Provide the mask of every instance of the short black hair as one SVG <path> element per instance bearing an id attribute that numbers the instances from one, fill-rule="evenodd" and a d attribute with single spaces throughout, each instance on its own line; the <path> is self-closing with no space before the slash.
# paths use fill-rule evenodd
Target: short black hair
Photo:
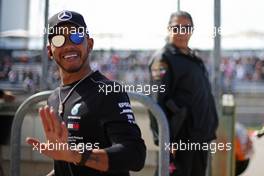
<path id="1" fill-rule="evenodd" d="M 191 16 L 188 12 L 184 11 L 179 11 L 172 13 L 170 17 L 168 25 L 170 26 L 173 18 L 176 17 L 182 17 L 186 18 L 190 20 L 192 26 L 194 26 L 193 21 Z"/>

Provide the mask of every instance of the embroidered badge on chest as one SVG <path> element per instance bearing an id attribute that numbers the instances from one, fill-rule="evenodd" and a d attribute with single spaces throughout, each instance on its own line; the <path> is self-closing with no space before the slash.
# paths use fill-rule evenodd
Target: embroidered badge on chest
<path id="1" fill-rule="evenodd" d="M 78 131 L 80 128 L 80 124 L 81 116 L 68 116 L 68 121 L 67 128 L 70 130 Z"/>
<path id="2" fill-rule="evenodd" d="M 80 128 L 80 124 L 78 122 L 74 123 L 75 122 L 69 122 L 67 126 L 69 128 L 67 129 L 78 131 Z"/>

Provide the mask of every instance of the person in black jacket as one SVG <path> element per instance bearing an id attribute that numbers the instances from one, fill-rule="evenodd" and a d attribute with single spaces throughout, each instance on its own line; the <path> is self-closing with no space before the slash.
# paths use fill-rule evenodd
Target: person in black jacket
<path id="1" fill-rule="evenodd" d="M 48 55 L 55 61 L 59 68 L 61 80 L 61 86 L 56 89 L 48 99 L 48 106 L 42 107 L 39 111 L 47 141 L 43 143 L 36 139 L 30 137 L 26 139 L 27 143 L 33 146 L 33 149 L 39 151 L 54 160 L 54 171 L 48 175 L 65 176 L 129 176 L 129 171 L 138 171 L 142 169 L 144 165 L 146 154 L 146 148 L 139 128 L 136 123 L 130 103 L 128 95 L 124 92 L 112 92 L 107 94 L 103 91 L 108 87 L 118 83 L 109 80 L 98 71 L 91 70 L 89 62 L 89 55 L 93 47 L 93 39 L 89 37 L 88 30 L 82 15 L 76 12 L 68 11 L 62 11 L 49 19 L 49 25 L 50 29 L 48 37 L 49 38 Z"/>
<path id="2" fill-rule="evenodd" d="M 152 85 L 165 85 L 166 92 L 153 93 L 152 96 L 162 108 L 167 116 L 170 128 L 170 140 L 171 144 L 177 144 L 184 143 L 187 145 L 193 143 L 198 144 L 209 143 L 216 138 L 216 131 L 218 124 L 218 120 L 216 108 L 209 81 L 207 72 L 203 62 L 200 58 L 196 56 L 192 50 L 188 47 L 188 43 L 193 31 L 193 21 L 191 16 L 188 12 L 181 11 L 171 14 L 168 26 L 169 34 L 167 44 L 160 50 L 154 54 L 149 65 Z M 200 150 L 187 149 L 183 150 L 172 150 L 170 173 L 174 176 L 204 176 L 206 172 L 208 151 Z M 158 134 L 157 123 L 150 112 L 151 127 L 154 137 L 155 144 L 158 144 Z"/>

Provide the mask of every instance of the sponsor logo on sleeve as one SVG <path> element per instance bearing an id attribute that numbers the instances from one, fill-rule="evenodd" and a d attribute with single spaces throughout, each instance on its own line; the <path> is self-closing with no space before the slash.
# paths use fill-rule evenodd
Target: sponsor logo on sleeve
<path id="1" fill-rule="evenodd" d="M 131 104 L 128 102 L 122 102 L 118 103 L 118 106 L 120 110 L 120 114 L 123 115 L 121 114 L 126 114 L 125 116 L 121 116 L 125 118 L 126 118 L 129 123 L 136 124 L 135 119 L 133 114 L 133 110 L 131 108 Z"/>
<path id="2" fill-rule="evenodd" d="M 127 118 L 129 123 L 136 124 L 135 120 L 133 115 L 129 114 L 127 114 Z"/>
<path id="3" fill-rule="evenodd" d="M 117 104 L 120 106 L 118 107 L 122 108 L 126 108 L 124 107 L 131 108 L 131 106 L 129 102 L 122 102 Z"/>
<path id="4" fill-rule="evenodd" d="M 120 114 L 130 113 L 134 113 L 133 112 L 131 108 L 131 104 L 128 102 L 120 102 L 119 104 L 118 102 L 119 109 L 120 107 Z"/>
<path id="5" fill-rule="evenodd" d="M 132 109 L 123 109 L 120 113 L 120 114 L 129 113 L 133 113 Z"/>

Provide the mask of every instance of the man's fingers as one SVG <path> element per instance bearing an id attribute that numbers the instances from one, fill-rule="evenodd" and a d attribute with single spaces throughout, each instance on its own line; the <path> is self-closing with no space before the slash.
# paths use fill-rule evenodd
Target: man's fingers
<path id="1" fill-rule="evenodd" d="M 52 124 L 54 124 L 54 131 L 60 138 L 61 136 L 61 132 L 62 134 L 61 129 L 62 131 L 61 127 L 60 122 L 59 122 L 57 117 L 53 109 L 54 108 L 50 108 L 50 113 Z"/>
<path id="2" fill-rule="evenodd" d="M 39 109 L 39 113 L 42 123 L 45 133 L 50 132 L 48 131 L 52 131 L 51 130 L 49 126 L 49 124 L 45 116 L 46 116 L 45 111 L 44 113 L 44 108 L 42 107 L 40 108 Z"/>
<path id="3" fill-rule="evenodd" d="M 46 105 L 44 108 L 45 116 L 46 119 L 49 125 L 51 132 L 54 132 L 54 125 L 50 112 L 50 107 Z"/>

